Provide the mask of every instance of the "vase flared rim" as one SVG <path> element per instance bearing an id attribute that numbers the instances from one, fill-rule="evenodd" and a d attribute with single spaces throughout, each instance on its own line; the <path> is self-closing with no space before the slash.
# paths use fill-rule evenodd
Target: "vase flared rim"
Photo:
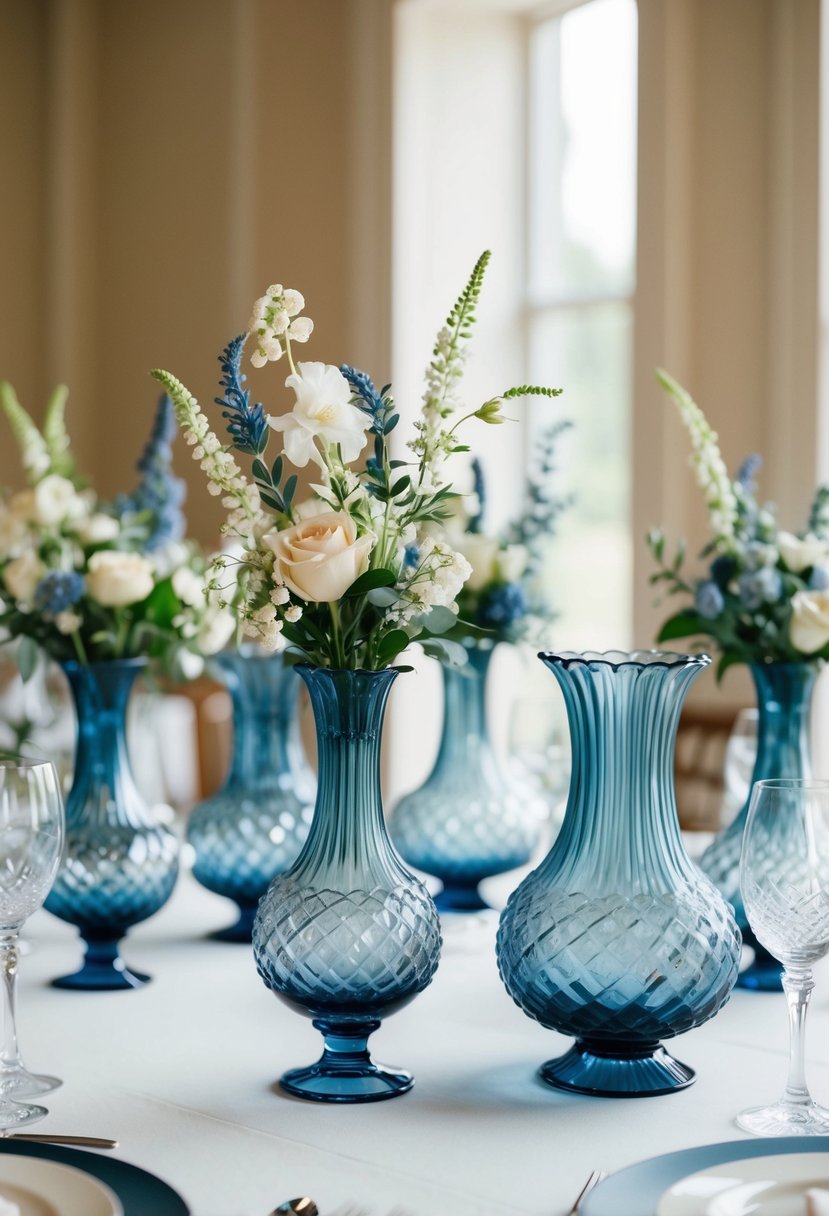
<path id="1" fill-rule="evenodd" d="M 376 669 L 331 667 L 326 665 L 300 662 L 293 665 L 298 670 L 305 670 L 317 672 L 324 671 L 333 674 L 364 675 L 379 675 L 392 672 L 396 674 L 410 670 L 407 666 L 392 665 Z"/>
<path id="2" fill-rule="evenodd" d="M 94 660 L 87 662 L 82 662 L 77 659 L 61 660 L 59 665 L 65 672 L 77 672 L 92 669 L 105 669 L 112 670 L 116 668 L 140 670 L 148 666 L 150 659 L 146 656 L 133 656 L 135 657 Z"/>
<path id="3" fill-rule="evenodd" d="M 681 667 L 696 667 L 703 668 L 711 664 L 711 657 L 705 653 L 694 654 L 652 649 L 642 649 L 629 651 L 615 650 L 574 652 L 576 651 L 542 651 L 537 655 L 542 661 L 568 669 L 577 666 L 605 666 L 614 670 L 626 667 L 661 667 L 667 669 Z"/>

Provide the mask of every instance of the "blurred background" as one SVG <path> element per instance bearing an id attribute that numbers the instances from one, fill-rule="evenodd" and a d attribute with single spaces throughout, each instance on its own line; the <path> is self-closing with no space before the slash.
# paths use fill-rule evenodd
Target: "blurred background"
<path id="1" fill-rule="evenodd" d="M 815 483 L 829 474 L 826 359 L 828 264 L 822 237 L 829 210 L 826 103 L 821 84 L 828 18 L 816 0 L 302 0 L 0 0 L 0 372 L 37 417 L 54 382 L 70 384 L 69 424 L 79 462 L 106 496 L 128 487 L 157 396 L 147 369 L 167 366 L 207 404 L 216 393 L 218 351 L 247 324 L 252 301 L 274 280 L 302 290 L 316 327 L 306 357 L 365 367 L 379 384 L 391 380 L 404 418 L 415 416 L 433 337 L 481 250 L 494 250 L 466 387 L 473 406 L 509 384 L 535 380 L 565 387 L 562 398 L 522 408 L 518 421 L 481 437 L 495 524 L 517 506 L 535 437 L 548 419 L 567 416 L 575 424 L 562 449 L 561 488 L 576 495 L 550 556 L 547 576 L 559 613 L 549 645 L 575 649 L 650 645 L 666 607 L 655 607 L 644 533 L 659 523 L 696 552 L 706 536 L 700 497 L 687 464 L 688 442 L 652 374 L 662 364 L 690 388 L 718 431 L 730 467 L 755 450 L 766 458 L 760 486 L 793 531 L 802 526 Z M 402 786 L 414 785 L 429 765 L 440 724 L 436 675 L 430 671 L 409 697 L 424 709 L 423 743 L 412 749 L 399 713 L 390 737 Z M 532 698 L 556 700 L 542 670 L 514 656 L 500 656 L 502 688 L 522 682 L 525 704 L 516 711 L 497 692 L 493 706 L 504 739 L 537 723 Z M 182 445 L 177 468 L 188 477 L 190 530 L 208 545 L 217 541 L 218 510 Z M 706 676 L 693 703 L 726 724 L 752 699 L 747 680 L 732 670 L 719 692 Z M 275 413 L 283 400 L 282 371 L 254 373 L 253 391 Z M 9 435 L 0 443 L 0 479 L 17 485 L 17 455 Z"/>

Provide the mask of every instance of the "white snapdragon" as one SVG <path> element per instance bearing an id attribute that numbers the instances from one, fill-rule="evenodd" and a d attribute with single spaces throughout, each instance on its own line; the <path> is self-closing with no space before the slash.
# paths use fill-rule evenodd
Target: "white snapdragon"
<path id="1" fill-rule="evenodd" d="M 254 367 L 260 368 L 281 358 L 289 341 L 303 343 L 308 341 L 313 331 L 312 319 L 298 316 L 306 304 L 301 293 L 293 289 L 284 289 L 281 284 L 271 284 L 263 296 L 255 301 L 248 328 L 257 338 L 257 347 L 250 358 Z"/>

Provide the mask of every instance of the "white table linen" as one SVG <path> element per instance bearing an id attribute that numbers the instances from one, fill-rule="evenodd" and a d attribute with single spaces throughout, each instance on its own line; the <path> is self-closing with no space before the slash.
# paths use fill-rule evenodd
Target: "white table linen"
<path id="1" fill-rule="evenodd" d="M 25 930 L 34 948 L 21 966 L 19 1013 L 21 1045 L 28 1067 L 61 1075 L 66 1084 L 45 1099 L 51 1116 L 35 1129 L 119 1138 L 118 1155 L 165 1178 L 186 1198 L 195 1216 L 265 1216 L 285 1198 L 309 1194 L 325 1216 L 347 1202 L 380 1216 L 396 1206 L 415 1216 L 562 1216 L 593 1168 L 617 1169 L 644 1157 L 714 1141 L 744 1138 L 732 1119 L 741 1108 L 777 1099 L 784 1083 L 787 1051 L 784 997 L 738 992 L 715 1020 L 671 1043 L 670 1049 L 699 1073 L 695 1085 L 680 1094 L 641 1100 L 595 1099 L 554 1091 L 534 1079 L 539 1064 L 568 1047 L 570 1041 L 533 1023 L 511 1002 L 498 977 L 494 952 L 495 914 L 447 924 L 442 961 L 434 983 L 408 1007 L 387 1021 L 370 1042 L 376 1058 L 412 1069 L 417 1081 L 412 1093 L 390 1101 L 356 1106 L 318 1105 L 282 1096 L 273 1086 L 283 1069 L 312 1062 L 320 1053 L 321 1037 L 310 1023 L 280 1003 L 259 980 L 249 947 L 206 941 L 205 934 L 232 919 L 231 904 L 202 890 L 186 873 L 167 907 L 128 936 L 123 951 L 133 969 L 150 971 L 155 981 L 140 991 L 91 994 L 53 990 L 46 982 L 78 964 L 80 945 L 72 929 L 41 911 Z M 809 1024 L 808 1073 L 815 1097 L 829 1103 L 829 974 L 822 974 L 816 991 Z M 502 902 L 517 881 L 515 874 L 490 882 L 488 894 Z"/>

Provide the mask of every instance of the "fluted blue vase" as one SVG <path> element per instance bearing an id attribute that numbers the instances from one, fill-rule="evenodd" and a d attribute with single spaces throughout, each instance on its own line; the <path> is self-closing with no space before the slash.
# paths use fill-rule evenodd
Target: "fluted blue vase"
<path id="1" fill-rule="evenodd" d="M 84 965 L 77 972 L 52 981 L 56 987 L 86 990 L 130 989 L 142 986 L 150 977 L 129 969 L 119 954 L 119 942 L 131 927 L 155 914 L 169 899 L 177 877 L 179 845 L 176 835 L 148 808 L 132 777 L 126 741 L 126 710 L 134 680 L 146 664 L 140 659 L 82 664 L 68 661 L 62 665 L 72 693 L 77 717 L 77 738 L 73 781 L 66 803 L 66 841 L 62 865 L 45 905 L 52 914 L 78 927 L 86 949 Z"/>
<path id="2" fill-rule="evenodd" d="M 287 870 L 297 857 L 310 829 L 316 784 L 301 744 L 297 706 L 300 683 L 294 668 L 284 663 L 280 655 L 265 655 L 258 651 L 220 653 L 213 661 L 231 697 L 233 712 L 233 745 L 229 772 L 221 790 L 192 811 L 186 835 L 195 852 L 193 874 L 206 889 L 236 901 L 240 913 L 235 923 L 211 935 L 218 940 L 250 943 L 256 907 L 274 875 Z"/>
<path id="3" fill-rule="evenodd" d="M 544 862 L 514 891 L 500 920 L 497 947 L 499 968 L 507 990 L 525 1014 L 577 1041 L 566 1054 L 543 1065 L 539 1075 L 552 1086 L 587 1094 L 626 1097 L 662 1094 L 686 1087 L 694 1078 L 693 1070 L 670 1055 L 660 1042 L 710 1020 L 726 1001 L 736 980 L 741 940 L 730 906 L 687 856 L 681 839 L 674 796 L 673 763 L 677 723 L 688 688 L 711 660 L 665 652 L 543 653 L 564 695 L 571 736 L 573 766 L 569 798 L 560 834 Z"/>
<path id="4" fill-rule="evenodd" d="M 434 768 L 423 785 L 400 800 L 388 824 L 392 838 L 404 859 L 418 869 L 439 878 L 443 885 L 434 902 L 441 912 L 471 912 L 490 907 L 479 892 L 479 882 L 527 863 L 538 843 L 543 825 L 543 813 L 531 792 L 507 776 L 493 748 L 487 727 L 486 698 L 487 676 L 494 647 L 489 645 L 468 647 L 468 662 L 462 669 L 443 666 L 444 712 L 440 746 Z"/>
<path id="5" fill-rule="evenodd" d="M 256 963 L 264 983 L 291 1008 L 311 1018 L 324 1039 L 324 1053 L 317 1063 L 284 1073 L 280 1085 L 292 1095 L 324 1102 L 369 1102 L 394 1097 L 412 1088 L 412 1074 L 373 1062 L 366 1041 L 386 1017 L 403 1007 L 430 983 L 438 964 L 441 941 L 437 911 L 425 887 L 410 874 L 391 845 L 385 825 L 380 788 L 380 744 L 385 705 L 397 671 L 334 670 L 301 665 L 297 669 L 308 687 L 315 717 L 319 762 L 318 791 L 311 830 L 299 858 L 288 872 L 275 878 L 260 903 L 252 933 Z"/>
<path id="6" fill-rule="evenodd" d="M 757 753 L 746 802 L 739 814 L 715 839 L 700 858 L 699 865 L 733 906 L 744 940 L 754 951 L 753 962 L 738 976 L 737 987 L 760 991 L 782 991 L 782 967 L 756 939 L 748 924 L 740 892 L 740 859 L 742 842 L 753 786 L 757 781 L 776 778 L 808 779 L 811 775 L 810 723 L 812 699 L 817 673 L 816 664 L 770 662 L 750 664 L 750 668 L 757 693 L 758 717 Z"/>

